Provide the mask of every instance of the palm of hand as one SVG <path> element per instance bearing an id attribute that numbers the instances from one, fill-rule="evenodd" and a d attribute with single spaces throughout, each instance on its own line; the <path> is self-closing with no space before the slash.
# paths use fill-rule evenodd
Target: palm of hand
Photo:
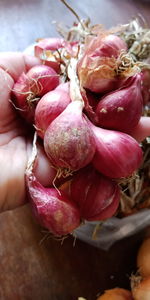
<path id="1" fill-rule="evenodd" d="M 0 211 L 14 208 L 24 203 L 26 199 L 25 177 L 25 173 L 27 162 L 31 152 L 32 146 L 32 141 L 29 137 L 30 132 L 27 132 L 24 123 L 15 110 L 12 104 L 9 100 L 14 83 L 22 72 L 25 72 L 33 66 L 40 63 L 37 59 L 33 57 L 26 56 L 20 53 L 1 53 L 0 56 L 0 171 Z M 38 158 L 35 173 L 38 179 L 42 184 L 47 185 L 51 184 L 55 174 L 55 170 L 51 167 L 49 162 L 42 149 L 39 148 L 38 153 Z"/>
<path id="2" fill-rule="evenodd" d="M 1 196 L 0 209 L 3 210 L 15 207 L 23 202 L 25 197 L 24 174 L 27 162 L 27 140 L 26 138 L 17 115 L 14 110 L 9 100 L 12 87 L 14 82 L 10 75 L 1 69 L 0 72 L 0 128 L 0 165 L 1 169 L 0 176 L 0 186 Z"/>

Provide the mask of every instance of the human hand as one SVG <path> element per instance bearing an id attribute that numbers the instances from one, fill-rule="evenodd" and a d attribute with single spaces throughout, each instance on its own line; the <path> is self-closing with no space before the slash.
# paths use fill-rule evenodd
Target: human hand
<path id="1" fill-rule="evenodd" d="M 25 176 L 25 172 L 28 160 L 32 150 L 32 142 L 22 119 L 18 115 L 10 101 L 10 95 L 14 83 L 22 72 L 25 72 L 35 65 L 40 64 L 39 60 L 34 57 L 29 56 L 19 53 L 0 53 L 0 171 L 0 211 L 2 211 L 15 208 L 25 203 L 26 199 Z M 43 185 L 51 184 L 53 178 L 55 173 L 54 169 L 51 168 L 49 162 L 41 148 L 40 148 L 35 172 L 38 179 Z"/>
<path id="2" fill-rule="evenodd" d="M 35 65 L 40 64 L 39 60 L 34 57 L 28 56 L 21 53 L 0 53 L 0 170 L 1 168 L 0 177 L 0 211 L 12 209 L 25 203 L 26 199 L 25 172 L 32 149 L 32 140 L 30 139 L 30 135 L 25 127 L 22 119 L 20 118 L 9 100 L 12 88 L 14 83 L 22 72 L 25 72 Z M 38 179 L 43 185 L 47 185 L 51 183 L 55 175 L 55 170 L 51 167 L 49 162 L 42 149 L 39 149 L 38 162 L 36 166 L 35 173 Z M 131 134 L 139 141 L 143 140 L 145 137 L 150 135 L 150 118 L 142 117 L 138 125 Z"/>

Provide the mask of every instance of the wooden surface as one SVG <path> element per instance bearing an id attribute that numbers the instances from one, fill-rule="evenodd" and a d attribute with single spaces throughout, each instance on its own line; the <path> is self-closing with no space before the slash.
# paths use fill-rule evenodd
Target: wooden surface
<path id="1" fill-rule="evenodd" d="M 27 206 L 0 215 L 0 300 L 77 300 L 77 297 L 82 296 L 90 300 L 95 300 L 97 294 L 107 288 L 111 288 L 116 286 L 125 287 L 129 287 L 129 277 L 135 265 L 135 255 L 142 238 L 142 233 L 116 244 L 107 252 L 92 247 L 78 240 L 77 239 L 74 246 L 74 240 L 71 236 L 62 243 L 46 235 L 33 219 L 28 206 Z M 0 41 L 1 51 L 18 51 L 22 50 L 38 38 L 58 35 L 52 21 L 61 22 L 70 26 L 75 19 L 67 10 L 60 1 L 56 0 L 0 0 L 0 16 L 1 28 Z M 72 5 L 81 18 L 87 18 L 89 15 L 93 23 L 102 23 L 107 27 L 122 23 L 128 22 L 131 18 L 140 14 L 149 22 L 150 8 L 150 1 L 126 0 L 127 1 L 116 0 L 92 0 L 68 1 L 68 3 Z"/>

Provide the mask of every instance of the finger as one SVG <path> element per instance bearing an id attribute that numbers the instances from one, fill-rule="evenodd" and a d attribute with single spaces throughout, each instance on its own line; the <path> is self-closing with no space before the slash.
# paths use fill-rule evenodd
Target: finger
<path id="1" fill-rule="evenodd" d="M 11 124 L 12 124 L 14 119 L 13 108 L 11 103 L 9 102 L 10 94 L 13 84 L 13 80 L 10 76 L 10 75 L 5 72 L 4 70 L 0 69 L 0 108 L 1 106 L 0 113 L 0 133 L 2 133 L 5 126 L 7 131 L 7 127 L 8 119 Z"/>
<path id="2" fill-rule="evenodd" d="M 34 57 L 22 54 L 23 53 L 10 52 L 8 53 L 0 53 L 0 107 L 3 109 L 0 109 L 0 128 L 1 132 L 6 131 L 7 131 L 7 127 L 8 121 L 12 126 L 10 127 L 13 127 L 13 123 L 15 119 L 16 115 L 15 115 L 13 106 L 12 105 L 9 100 L 10 100 L 10 95 L 13 88 L 14 82 L 24 70 L 25 72 L 33 66 L 39 64 L 39 60 Z"/>
<path id="3" fill-rule="evenodd" d="M 22 72 L 26 72 L 32 67 L 36 65 L 40 64 L 40 60 L 37 58 L 33 56 L 27 55 L 23 53 L 19 52 L 4 52 L 0 53 L 0 67 L 5 71 L 12 77 L 15 82 L 19 76 L 20 76 Z"/>
<path id="4" fill-rule="evenodd" d="M 134 129 L 131 134 L 135 139 L 139 142 L 143 141 L 145 138 L 150 136 L 150 117 L 141 117 L 141 118 L 138 124 Z"/>

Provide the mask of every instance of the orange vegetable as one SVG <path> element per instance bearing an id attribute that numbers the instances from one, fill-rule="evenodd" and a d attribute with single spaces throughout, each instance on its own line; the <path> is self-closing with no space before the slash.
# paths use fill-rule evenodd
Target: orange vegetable
<path id="1" fill-rule="evenodd" d="M 132 293 L 133 297 L 134 300 L 150 300 L 150 276 L 148 277 L 143 280 L 137 285 L 132 289 Z"/>
<path id="2" fill-rule="evenodd" d="M 137 266 L 142 277 L 145 277 L 143 278 L 150 276 L 150 238 L 148 238 L 144 240 L 140 248 L 139 249 L 137 257 Z"/>
<path id="3" fill-rule="evenodd" d="M 113 288 L 115 289 L 106 290 L 104 294 L 97 298 L 99 299 L 96 300 L 133 300 L 133 298 L 131 292 L 127 290 L 120 288 Z M 141 298 L 140 300 L 142 300 Z"/>

